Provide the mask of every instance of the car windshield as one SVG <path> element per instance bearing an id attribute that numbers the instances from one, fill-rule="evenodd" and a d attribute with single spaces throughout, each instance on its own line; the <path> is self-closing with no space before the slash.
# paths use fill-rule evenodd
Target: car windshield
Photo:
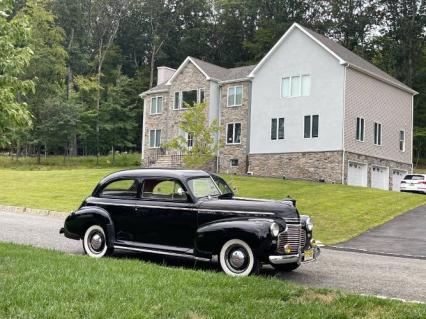
<path id="1" fill-rule="evenodd" d="M 408 175 L 404 177 L 404 180 L 424 180 L 424 176 L 422 175 Z"/>
<path id="2" fill-rule="evenodd" d="M 194 195 L 198 198 L 200 198 L 210 196 L 218 196 L 221 194 L 219 190 L 216 185 L 210 177 L 199 177 L 201 178 L 196 178 L 188 180 L 188 185 Z"/>

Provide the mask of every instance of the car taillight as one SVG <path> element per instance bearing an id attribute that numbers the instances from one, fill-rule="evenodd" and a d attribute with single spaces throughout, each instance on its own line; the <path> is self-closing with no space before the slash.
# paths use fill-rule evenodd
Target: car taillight
<path id="1" fill-rule="evenodd" d="M 426 184 L 426 181 L 421 181 L 418 183 L 422 184 Z"/>

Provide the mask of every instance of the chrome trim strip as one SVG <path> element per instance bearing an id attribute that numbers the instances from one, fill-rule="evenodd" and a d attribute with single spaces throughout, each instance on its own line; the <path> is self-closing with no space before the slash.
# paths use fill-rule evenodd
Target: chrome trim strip
<path id="1" fill-rule="evenodd" d="M 282 264 L 295 263 L 299 261 L 300 257 L 300 255 L 298 254 L 296 255 L 273 255 L 269 256 L 269 261 L 273 264 Z"/>
<path id="2" fill-rule="evenodd" d="M 93 204 L 103 205 L 120 206 L 132 207 L 145 208 L 155 208 L 164 209 L 183 210 L 204 212 L 211 213 L 220 213 L 243 214 L 247 214 L 251 215 L 251 214 L 268 216 L 275 215 L 275 213 L 269 212 L 262 212 L 244 211 L 222 210 L 203 209 L 203 208 L 198 209 L 196 208 L 179 207 L 173 206 L 166 206 L 144 205 L 136 205 L 138 204 L 133 205 L 129 204 L 117 203 L 97 202 L 93 201 L 88 203 Z"/>
<path id="3" fill-rule="evenodd" d="M 180 257 L 198 260 L 199 261 L 211 261 L 210 259 L 206 258 L 197 257 L 192 255 L 182 254 L 157 250 L 141 248 L 127 247 L 126 246 L 114 245 L 114 248 L 117 249 L 127 250 L 141 252 L 151 253 L 169 256 Z"/>

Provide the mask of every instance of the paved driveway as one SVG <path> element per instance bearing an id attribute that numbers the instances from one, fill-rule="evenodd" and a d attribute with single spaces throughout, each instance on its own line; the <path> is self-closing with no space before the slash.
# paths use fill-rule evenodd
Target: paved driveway
<path id="1" fill-rule="evenodd" d="M 323 249 L 318 262 L 304 264 L 297 270 L 291 273 L 277 273 L 270 267 L 264 267 L 262 275 L 271 276 L 303 285 L 313 287 L 340 289 L 350 292 L 378 295 L 416 301 L 426 302 L 426 260 L 370 255 L 351 252 Z M 83 254 L 81 242 L 64 238 L 58 231 L 63 224 L 63 219 L 59 218 L 0 212 L 0 241 L 34 245 L 39 247 L 48 248 L 75 254 Z M 175 265 L 179 266 L 194 267 L 192 263 L 144 255 L 118 253 L 114 255 L 118 258 L 123 256 L 127 258 L 132 257 L 157 263 L 161 265 L 164 261 L 171 266 Z M 218 268 L 211 264 L 198 264 L 197 267 L 214 270 Z"/>
<path id="2" fill-rule="evenodd" d="M 371 253 L 421 258 L 426 260 L 426 206 L 421 206 L 402 215 L 398 216 L 392 220 L 378 227 L 372 229 L 346 242 L 337 245 L 334 247 L 356 251 L 363 251 Z"/>

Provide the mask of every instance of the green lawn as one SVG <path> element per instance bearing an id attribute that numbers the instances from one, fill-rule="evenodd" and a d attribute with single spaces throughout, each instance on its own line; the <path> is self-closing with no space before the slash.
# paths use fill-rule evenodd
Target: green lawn
<path id="1" fill-rule="evenodd" d="M 334 243 L 348 239 L 384 222 L 405 211 L 426 203 L 426 196 L 413 194 L 399 193 L 363 188 L 298 181 L 249 177 L 225 176 L 232 185 L 237 187 L 239 196 L 276 199 L 281 199 L 288 195 L 297 199 L 297 204 L 301 212 L 312 216 L 316 227 L 316 237 L 326 243 Z M 77 208 L 83 199 L 89 195 L 99 180 L 104 176 L 117 169 L 102 169 L 44 170 L 29 171 L 25 170 L 0 169 L 0 204 L 50 209 L 67 212 Z"/>
<path id="2" fill-rule="evenodd" d="M 122 153 L 116 155 L 113 162 L 112 156 L 100 156 L 97 164 L 96 156 L 90 156 L 68 157 L 64 158 L 63 156 L 49 156 L 47 157 L 41 156 L 39 165 L 36 157 L 20 157 L 0 155 L 0 168 L 7 168 L 23 170 L 41 170 L 83 168 L 95 168 L 128 167 L 134 167 L 139 166 L 141 157 L 141 155 L 137 153 L 128 154 Z"/>
<path id="3" fill-rule="evenodd" d="M 84 256 L 76 256 L 23 246 L 8 244 L 0 244 L 0 318 L 183 318 L 322 318 L 404 318 L 418 319 L 426 317 L 426 306 L 347 294 L 330 290 L 303 288 L 290 283 L 262 276 L 235 278 L 217 272 L 168 267 L 141 261 L 137 259 L 127 260 L 118 258 L 97 260 Z"/>

